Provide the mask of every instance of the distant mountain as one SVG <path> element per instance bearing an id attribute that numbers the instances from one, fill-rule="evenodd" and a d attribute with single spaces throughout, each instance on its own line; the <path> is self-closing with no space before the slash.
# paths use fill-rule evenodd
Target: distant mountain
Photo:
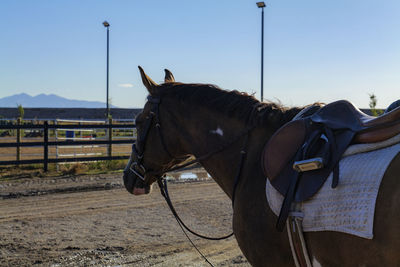
<path id="1" fill-rule="evenodd" d="M 14 108 L 21 104 L 23 107 L 38 108 L 99 108 L 106 108 L 106 103 L 96 101 L 92 101 L 74 100 L 61 97 L 54 94 L 40 94 L 36 96 L 31 96 L 22 92 L 21 94 L 18 94 L 2 98 L 0 98 L 0 107 L 10 107 Z M 111 108 L 117 108 L 114 106 L 110 105 Z"/>

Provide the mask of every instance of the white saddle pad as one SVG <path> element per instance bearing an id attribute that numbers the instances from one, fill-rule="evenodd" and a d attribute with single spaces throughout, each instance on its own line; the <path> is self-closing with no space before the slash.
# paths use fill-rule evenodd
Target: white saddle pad
<path id="1" fill-rule="evenodd" d="M 335 231 L 347 233 L 369 239 L 373 239 L 373 224 L 376 200 L 382 178 L 388 166 L 393 159 L 400 151 L 400 143 L 381 149 L 359 154 L 351 154 L 341 159 L 340 164 L 340 170 L 339 183 L 337 187 L 333 189 L 331 188 L 332 180 L 332 173 L 320 190 L 309 200 L 298 204 L 296 208 L 300 209 L 304 216 L 303 223 L 303 229 L 305 232 L 318 231 Z M 283 200 L 283 196 L 271 185 L 267 178 L 266 192 L 268 203 L 275 214 L 279 215 Z M 349 150 L 354 149 L 349 146 Z"/>

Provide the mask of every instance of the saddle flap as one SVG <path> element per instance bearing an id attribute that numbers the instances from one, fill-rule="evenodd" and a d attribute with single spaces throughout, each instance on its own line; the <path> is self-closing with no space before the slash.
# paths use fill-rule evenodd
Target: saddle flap
<path id="1" fill-rule="evenodd" d="M 269 140 L 265 146 L 262 155 L 262 165 L 264 173 L 268 178 L 271 181 L 275 180 L 286 166 L 292 161 L 295 155 L 304 143 L 306 135 L 306 123 L 303 119 L 299 119 L 288 123 L 281 127 Z"/>
<path id="2" fill-rule="evenodd" d="M 297 160 L 296 157 L 299 151 L 303 151 L 303 146 L 311 140 L 316 133 L 320 133 L 322 125 L 317 125 L 308 118 L 293 120 L 281 127 L 270 139 L 265 146 L 262 155 L 262 166 L 264 173 L 269 180 L 272 186 L 285 196 L 294 178 L 298 175 L 297 171 L 293 169 L 293 163 Z M 312 145 L 306 146 L 313 150 L 306 154 L 307 159 L 311 158 L 326 150 L 330 154 L 322 157 L 328 161 L 324 163 L 324 167 L 320 169 L 312 170 L 300 173 L 301 177 L 298 182 L 294 199 L 295 202 L 300 202 L 308 199 L 317 192 L 336 165 L 343 153 L 354 137 L 355 132 L 348 130 L 339 130 L 334 132 L 330 142 L 323 145 L 316 143 L 314 151 Z M 332 145 L 332 149 L 323 149 L 327 145 Z"/>

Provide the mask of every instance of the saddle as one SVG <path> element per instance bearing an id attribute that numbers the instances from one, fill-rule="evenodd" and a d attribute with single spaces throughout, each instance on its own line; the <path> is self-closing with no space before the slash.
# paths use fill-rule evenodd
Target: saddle
<path id="1" fill-rule="evenodd" d="M 302 112 L 291 121 L 280 128 L 270 139 L 265 146 L 262 156 L 262 165 L 264 173 L 270 181 L 271 185 L 285 197 L 283 203 L 277 223 L 278 230 L 282 231 L 289 213 L 292 202 L 302 202 L 313 196 L 321 187 L 333 171 L 332 188 L 336 187 L 339 181 L 339 160 L 346 149 L 350 144 L 379 142 L 390 138 L 400 133 L 400 106 L 393 110 L 379 117 L 373 117 L 364 113 L 348 101 L 342 100 L 334 102 L 322 107 L 311 106 L 308 110 Z"/>

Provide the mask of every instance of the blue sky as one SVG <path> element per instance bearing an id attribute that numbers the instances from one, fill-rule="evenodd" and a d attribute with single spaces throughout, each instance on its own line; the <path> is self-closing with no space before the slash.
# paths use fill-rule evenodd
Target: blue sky
<path id="1" fill-rule="evenodd" d="M 226 89 L 236 89 L 260 96 L 260 65 L 261 11 L 253 1 L 204 0 L 200 1 L 180 0 L 127 1 L 79 0 L 59 1 L 2 0 L 0 8 L 0 15 L 2 19 L 0 50 L 0 98 L 22 92 L 32 95 L 53 93 L 67 98 L 106 102 L 106 31 L 102 24 L 105 19 L 110 23 L 110 96 L 113 105 L 127 108 L 142 107 L 147 93 L 141 82 L 137 66 L 141 65 L 155 82 L 163 82 L 163 68 L 171 69 L 177 81 L 211 83 Z M 378 99 L 378 107 L 385 107 L 400 97 L 400 1 L 341 0 L 333 1 L 308 0 L 266 1 L 265 16 L 264 98 L 291 106 L 305 105 L 317 101 L 329 102 L 340 99 L 348 99 L 360 107 L 368 107 L 369 93 L 374 93 Z"/>

